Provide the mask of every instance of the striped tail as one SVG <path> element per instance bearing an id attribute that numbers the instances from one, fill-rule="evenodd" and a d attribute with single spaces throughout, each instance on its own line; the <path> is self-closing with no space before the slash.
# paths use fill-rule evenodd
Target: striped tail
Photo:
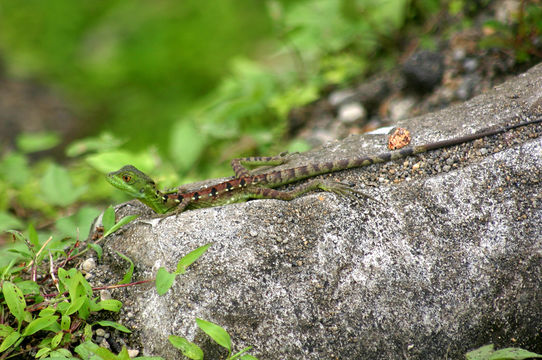
<path id="1" fill-rule="evenodd" d="M 392 152 L 385 152 L 375 156 L 364 156 L 320 163 L 314 163 L 298 167 L 288 169 L 273 171 L 259 175 L 255 175 L 252 179 L 254 183 L 259 183 L 264 184 L 270 187 L 276 187 L 305 179 L 311 177 L 323 174 L 354 168 L 366 166 L 377 163 L 381 163 L 403 158 L 433 150 L 452 146 L 468 142 L 485 137 L 499 134 L 510 130 L 528 125 L 542 122 L 542 117 L 535 120 L 528 121 L 495 129 L 492 129 L 477 133 L 452 139 L 434 142 L 422 145 L 408 147 Z"/>

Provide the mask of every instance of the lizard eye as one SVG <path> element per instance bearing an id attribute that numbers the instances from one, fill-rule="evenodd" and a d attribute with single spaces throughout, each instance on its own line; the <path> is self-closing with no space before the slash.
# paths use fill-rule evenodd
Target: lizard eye
<path id="1" fill-rule="evenodd" d="M 127 175 L 123 175 L 122 177 L 123 181 L 128 183 L 129 182 L 131 181 L 131 176 Z"/>

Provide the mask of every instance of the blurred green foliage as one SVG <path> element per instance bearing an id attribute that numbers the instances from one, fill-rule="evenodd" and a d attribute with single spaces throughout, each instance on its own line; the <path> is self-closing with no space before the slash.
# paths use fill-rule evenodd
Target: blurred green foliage
<path id="1" fill-rule="evenodd" d="M 101 2 L 90 1 L 54 0 L 45 2 L 38 0 L 21 1 L 7 0 L 0 3 L 0 47 L 9 71 L 17 75 L 38 77 L 63 89 L 68 96 L 81 106 L 82 113 L 93 114 L 86 117 L 95 124 L 95 130 L 105 127 L 130 139 L 129 146 L 133 149 L 153 141 L 165 150 L 170 124 L 189 105 L 212 90 L 222 76 L 227 74 L 229 60 L 235 56 L 247 56 L 258 51 L 255 42 L 270 32 L 270 22 L 265 14 L 265 4 L 260 1 L 246 1 L 241 4 L 236 0 L 210 1 L 189 0 L 185 1 L 166 0 L 149 2 L 125 0 Z"/>
<path id="2" fill-rule="evenodd" d="M 232 155 L 283 150 L 270 148 L 284 132 L 286 115 L 290 108 L 315 100 L 323 86 L 330 83 L 338 84 L 350 78 L 362 75 L 368 68 L 368 57 L 378 49 L 383 39 L 394 35 L 404 23 L 409 3 L 405 0 L 349 0 L 245 1 L 225 0 L 218 2 L 192 0 L 180 2 L 172 0 L 141 2 L 122 0 L 103 2 L 61 0 L 41 1 L 4 0 L 0 6 L 0 48 L 9 72 L 17 76 L 32 76 L 57 86 L 78 108 L 78 113 L 92 123 L 95 135 L 106 129 L 126 140 L 125 149 L 139 151 L 152 145 L 162 157 L 170 160 L 178 172 L 189 177 L 225 175 L 225 163 L 217 170 L 216 159 L 223 159 L 222 154 Z"/>

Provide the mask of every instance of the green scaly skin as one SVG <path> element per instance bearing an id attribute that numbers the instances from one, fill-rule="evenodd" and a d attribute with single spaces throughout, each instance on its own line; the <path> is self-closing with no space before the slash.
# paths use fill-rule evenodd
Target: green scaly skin
<path id="1" fill-rule="evenodd" d="M 171 190 L 163 192 L 157 189 L 155 182 L 148 176 L 131 165 L 125 166 L 119 170 L 108 174 L 106 178 L 109 183 L 137 199 L 159 214 L 165 214 L 171 212 L 179 213 L 185 210 L 217 206 L 244 201 L 251 199 L 270 199 L 291 200 L 313 190 L 318 189 L 339 194 L 343 196 L 351 196 L 356 193 L 369 197 L 343 184 L 327 180 L 314 179 L 289 191 L 279 191 L 274 188 L 319 175 L 398 159 L 437 149 L 451 146 L 502 133 L 520 127 L 542 122 L 542 117 L 537 119 L 452 139 L 416 146 L 407 147 L 393 152 L 387 152 L 374 156 L 360 156 L 331 162 L 313 163 L 290 169 L 270 171 L 262 174 L 252 175 L 244 166 L 280 165 L 287 162 L 288 156 L 284 154 L 272 157 L 252 157 L 232 160 L 232 167 L 236 175 L 235 178 L 209 187 L 190 192 L 183 189 Z"/>

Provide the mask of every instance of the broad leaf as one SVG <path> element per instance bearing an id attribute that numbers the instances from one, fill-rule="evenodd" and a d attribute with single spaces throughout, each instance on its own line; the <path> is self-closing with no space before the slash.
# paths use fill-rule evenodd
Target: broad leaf
<path id="1" fill-rule="evenodd" d="M 122 325 L 112 321 L 102 320 L 104 321 L 98 321 L 92 325 L 99 324 L 97 325 L 112 327 L 120 331 L 127 333 L 131 333 L 131 330 Z"/>
<path id="2" fill-rule="evenodd" d="M 21 336 L 22 335 L 18 332 L 13 332 L 5 338 L 0 345 L 0 353 L 4 352 L 6 350 L 16 342 Z"/>
<path id="3" fill-rule="evenodd" d="M 83 305 L 87 300 L 86 296 L 82 296 L 71 302 L 70 305 L 64 314 L 66 315 L 70 315 L 78 311 Z"/>
<path id="4" fill-rule="evenodd" d="M 172 345 L 182 351 L 183 355 L 193 360 L 203 360 L 204 356 L 203 351 L 195 344 L 190 342 L 185 338 L 173 335 L 169 335 L 168 339 Z"/>
<path id="5" fill-rule="evenodd" d="M 186 268 L 196 261 L 199 257 L 203 255 L 212 244 L 208 242 L 208 244 L 202 246 L 192 251 L 187 254 L 178 262 L 176 272 L 178 274 L 184 274 L 186 270 Z"/>
<path id="6" fill-rule="evenodd" d="M 119 301 L 114 299 L 108 299 L 110 300 L 105 300 L 98 302 L 98 306 L 101 310 L 105 310 L 117 312 L 121 309 L 123 303 Z"/>
<path id="7" fill-rule="evenodd" d="M 140 215 L 129 215 L 124 217 L 115 224 L 108 230 L 104 233 L 103 237 L 107 237 L 109 235 L 113 233 L 126 224 L 127 224 L 137 218 Z"/>
<path id="8" fill-rule="evenodd" d="M 119 284 L 127 284 L 131 282 L 134 269 L 134 264 L 132 260 L 126 256 L 117 251 L 116 252 L 120 257 L 129 262 L 130 266 L 129 269 L 124 276 L 122 280 Z"/>
<path id="9" fill-rule="evenodd" d="M 9 309 L 11 313 L 17 320 L 20 325 L 25 316 L 25 312 L 26 302 L 23 295 L 22 291 L 14 284 L 8 281 L 4 281 L 2 288 L 5 300 Z"/>
<path id="10" fill-rule="evenodd" d="M 115 222 L 115 212 L 112 206 L 110 205 L 104 212 L 102 219 L 102 224 L 104 228 L 105 233 L 106 232 L 114 226 Z"/>
<path id="11" fill-rule="evenodd" d="M 504 348 L 506 349 L 501 349 L 494 352 L 489 358 L 489 360 L 520 360 L 534 358 L 542 358 L 541 354 L 534 353 L 520 348 Z"/>
<path id="12" fill-rule="evenodd" d="M 58 318 L 58 316 L 47 316 L 49 317 L 38 318 L 30 322 L 26 327 L 23 332 L 22 336 L 28 336 L 33 334 L 48 327 L 56 322 Z"/>
<path id="13" fill-rule="evenodd" d="M 157 291 L 159 295 L 163 295 L 170 289 L 173 284 L 176 274 L 174 273 L 170 273 L 162 267 L 161 266 L 157 272 L 156 279 L 155 283 Z"/>
<path id="14" fill-rule="evenodd" d="M 92 243 L 88 244 L 88 246 L 95 251 L 97 255 L 99 260 L 101 260 L 102 255 L 103 251 L 102 247 L 100 245 Z"/>
<path id="15" fill-rule="evenodd" d="M 231 353 L 231 340 L 230 336 L 226 331 L 226 330 L 219 326 L 211 322 L 206 321 L 198 318 L 196 318 L 196 322 L 198 326 L 202 330 L 212 338 L 216 342 L 220 345 L 225 348 Z"/>

